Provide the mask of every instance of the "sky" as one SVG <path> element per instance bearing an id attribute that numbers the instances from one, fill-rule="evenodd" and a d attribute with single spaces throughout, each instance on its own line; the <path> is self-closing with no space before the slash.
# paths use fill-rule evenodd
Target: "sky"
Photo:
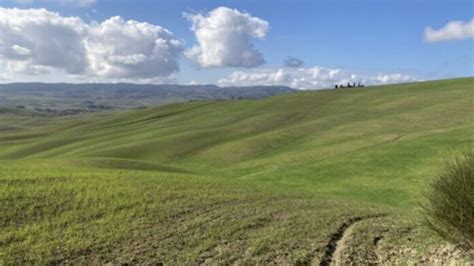
<path id="1" fill-rule="evenodd" d="M 147 83 L 213 84 L 224 86 L 257 85 L 284 85 L 299 89 L 316 89 L 332 87 L 336 84 L 359 83 L 370 85 L 459 77 L 474 76 L 474 2 L 470 0 L 347 0 L 312 0 L 211 0 L 205 1 L 189 0 L 0 0 L 0 82 L 124 82 Z"/>

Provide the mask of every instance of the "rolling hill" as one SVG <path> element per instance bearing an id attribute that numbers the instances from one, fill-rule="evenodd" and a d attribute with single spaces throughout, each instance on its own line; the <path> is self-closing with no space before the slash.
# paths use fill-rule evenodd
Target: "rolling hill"
<path id="1" fill-rule="evenodd" d="M 0 106 L 7 107 L 19 107 L 32 110 L 44 111 L 55 111 L 61 115 L 65 110 L 86 111 L 99 111 L 113 109 L 133 108 L 179 102 L 213 100 L 259 99 L 280 94 L 296 92 L 296 90 L 283 86 L 262 86 L 240 87 L 219 87 L 215 85 L 185 85 L 165 84 L 161 85 L 122 83 L 113 84 L 103 83 L 85 83 L 81 84 L 67 83 L 11 83 L 7 84 L 0 84 Z"/>
<path id="2" fill-rule="evenodd" d="M 373 87 L 293 93 L 257 100 L 221 101 L 205 101 L 171 104 L 137 110 L 118 110 L 68 117 L 45 117 L 28 110 L 4 109 L 0 111 L 0 209 L 0 263 L 101 263 L 230 264 L 326 264 L 330 261 L 360 263 L 465 262 L 465 258 L 424 226 L 421 208 L 423 194 L 441 162 L 474 141 L 474 78 L 466 78 Z M 336 239 L 341 247 L 333 250 Z"/>

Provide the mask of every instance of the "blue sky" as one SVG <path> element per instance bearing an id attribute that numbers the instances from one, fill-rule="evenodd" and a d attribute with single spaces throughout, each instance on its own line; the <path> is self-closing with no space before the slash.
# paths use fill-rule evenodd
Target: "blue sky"
<path id="1" fill-rule="evenodd" d="M 172 32 L 173 37 L 182 41 L 182 52 L 177 59 L 179 70 L 172 73 L 173 82 L 184 83 L 221 83 L 225 85 L 240 85 L 238 79 L 245 85 L 252 82 L 270 84 L 280 81 L 285 85 L 298 85 L 295 79 L 304 79 L 306 74 L 314 76 L 314 67 L 319 67 L 318 73 L 329 73 L 331 69 L 341 71 L 333 78 L 323 77 L 313 83 L 299 85 L 303 88 L 328 86 L 332 83 L 361 80 L 368 83 L 375 82 L 377 75 L 401 75 L 402 79 L 393 78 L 393 82 L 450 77 L 474 76 L 473 55 L 474 43 L 467 24 L 473 19 L 473 2 L 460 0 L 432 1 L 396 1 L 354 0 L 350 1 L 268 0 L 201 1 L 191 0 L 166 1 L 136 0 L 97 0 L 86 3 L 80 0 L 67 0 L 61 2 L 26 0 L 0 0 L 0 6 L 6 8 L 45 8 L 51 12 L 56 12 L 62 17 L 78 16 L 87 24 L 101 23 L 114 16 L 120 16 L 124 21 L 133 20 L 163 27 Z M 213 64 L 191 59 L 185 52 L 197 44 L 196 32 L 190 29 L 192 22 L 183 17 L 183 12 L 210 18 L 210 12 L 219 7 L 227 7 L 236 11 L 238 16 L 245 14 L 265 22 L 269 25 L 263 37 L 250 37 L 249 44 L 262 55 L 264 60 L 250 65 L 241 65 L 231 59 Z M 102 81 L 117 80 L 134 81 L 134 76 L 126 76 L 127 71 L 121 71 L 125 76 L 105 76 L 93 79 L 82 73 L 80 78 L 54 69 L 32 74 L 27 71 L 18 74 L 4 75 L 7 81 Z M 461 21 L 467 29 L 467 36 L 450 39 L 448 31 L 446 40 L 426 41 L 425 31 L 428 26 L 438 31 L 452 21 Z M 304 61 L 301 72 L 284 66 L 284 59 L 290 56 Z M 3 72 L 7 72 L 5 63 L 10 57 L 3 55 Z M 275 77 L 280 69 L 284 78 Z M 146 82 L 154 79 L 138 79 Z"/>

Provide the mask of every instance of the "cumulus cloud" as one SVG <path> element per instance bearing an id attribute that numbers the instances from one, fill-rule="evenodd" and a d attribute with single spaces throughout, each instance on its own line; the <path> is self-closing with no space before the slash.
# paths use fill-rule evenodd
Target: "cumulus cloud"
<path id="1" fill-rule="evenodd" d="M 193 61 L 202 67 L 245 67 L 247 68 L 259 66 L 265 62 L 262 53 L 255 48 L 251 41 L 254 38 L 261 39 L 265 37 L 269 28 L 269 23 L 261 18 L 254 17 L 247 13 L 243 13 L 235 9 L 231 9 L 226 7 L 219 7 L 206 14 L 197 13 L 195 14 L 184 13 L 184 17 L 192 24 L 191 29 L 195 34 L 197 41 L 197 45 L 186 51 L 186 56 Z"/>
<path id="2" fill-rule="evenodd" d="M 350 83 L 359 82 L 368 85 L 398 83 L 416 81 L 416 77 L 406 74 L 397 73 L 381 74 L 379 73 L 375 74 L 362 72 L 358 73 L 352 71 L 336 68 L 331 68 L 314 66 L 309 68 L 301 68 L 297 69 L 291 68 L 267 69 L 252 71 L 236 71 L 232 73 L 227 77 L 218 81 L 219 85 L 226 86 L 239 86 L 262 85 L 285 85 L 296 89 L 309 90 L 325 88 L 332 88 L 335 84 L 346 85 L 349 81 Z"/>
<path id="3" fill-rule="evenodd" d="M 430 27 L 427 27 L 424 32 L 424 40 L 431 43 L 435 42 L 461 40 L 465 39 L 474 38 L 474 18 L 469 21 L 465 22 L 461 21 L 452 21 L 448 23 L 443 27 L 439 29 L 434 29 Z"/>
<path id="4" fill-rule="evenodd" d="M 120 17 L 113 17 L 101 23 L 88 24 L 76 17 L 63 17 L 56 13 L 41 9 L 16 9 L 0 8 L 0 56 L 6 64 L 5 70 L 7 75 L 11 76 L 15 74 L 42 74 L 53 71 L 62 71 L 68 74 L 91 77 L 122 79 L 156 78 L 169 76 L 179 70 L 177 61 L 183 50 L 183 43 L 169 31 L 159 26 L 130 20 L 126 21 Z"/>
<path id="5" fill-rule="evenodd" d="M 86 52 L 83 45 L 83 41 L 87 31 L 86 26 L 81 19 L 74 17 L 61 17 L 59 14 L 50 12 L 44 9 L 27 9 L 29 10 L 0 8 L 0 54 L 11 67 L 6 70 L 13 70 L 20 69 L 24 71 L 37 68 L 41 66 L 57 68 L 73 74 L 78 74 L 84 72 L 87 66 Z M 18 66 L 24 64 L 28 64 L 32 66 L 28 68 Z"/>
<path id="6" fill-rule="evenodd" d="M 287 67 L 299 67 L 303 66 L 304 62 L 303 60 L 293 57 L 287 57 L 284 62 L 284 65 Z"/>
<path id="7" fill-rule="evenodd" d="M 156 76 L 167 76 L 179 70 L 177 59 L 184 48 L 182 42 L 175 38 L 171 32 L 161 27 L 146 23 L 142 23 L 132 20 L 126 21 L 119 17 L 113 17 L 100 24 L 90 27 L 87 38 L 85 38 L 85 46 L 90 67 L 91 72 L 101 77 L 114 78 L 127 77 L 144 78 L 148 78 Z"/>

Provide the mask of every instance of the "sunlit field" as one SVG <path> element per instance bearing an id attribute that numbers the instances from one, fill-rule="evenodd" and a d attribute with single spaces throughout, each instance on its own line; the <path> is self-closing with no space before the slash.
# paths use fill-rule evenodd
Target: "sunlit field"
<path id="1" fill-rule="evenodd" d="M 115 110 L 67 117 L 49 116 L 31 111 L 5 108 L 0 110 L 0 264 L 103 263 L 228 264 L 322 264 L 329 255 L 342 263 L 431 263 L 446 262 L 467 263 L 467 258 L 427 228 L 421 208 L 427 187 L 438 171 L 441 162 L 474 141 L 474 78 L 466 78 L 364 88 L 351 88 L 289 94 L 258 100 L 213 101 L 172 104 L 137 110 Z M 330 250 L 331 242 L 343 224 L 349 222 L 336 253 Z"/>

